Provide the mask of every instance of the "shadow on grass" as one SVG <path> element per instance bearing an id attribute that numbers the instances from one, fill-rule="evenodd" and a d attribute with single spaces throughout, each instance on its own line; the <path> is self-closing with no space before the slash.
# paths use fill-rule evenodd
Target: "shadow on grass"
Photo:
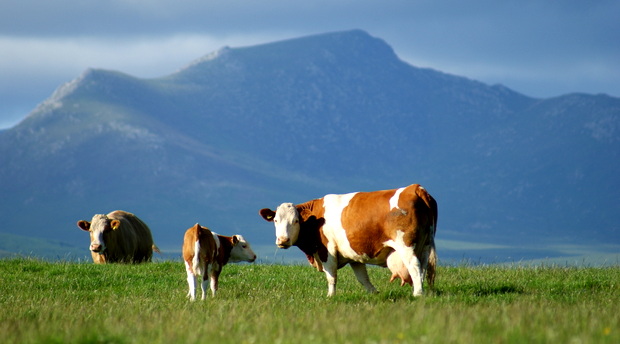
<path id="1" fill-rule="evenodd" d="M 524 289 L 510 285 L 502 285 L 500 286 L 479 286 L 472 290 L 474 296 L 489 296 L 496 295 L 517 294 L 524 294 Z"/>

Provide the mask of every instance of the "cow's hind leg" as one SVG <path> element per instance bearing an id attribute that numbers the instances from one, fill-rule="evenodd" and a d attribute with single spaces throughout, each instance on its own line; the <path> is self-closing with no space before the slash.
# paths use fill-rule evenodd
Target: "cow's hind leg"
<path id="1" fill-rule="evenodd" d="M 366 288 L 367 292 L 372 293 L 376 293 L 377 291 L 370 281 L 367 271 L 366 265 L 362 263 L 352 262 L 350 264 L 358 281 Z"/>
<path id="2" fill-rule="evenodd" d="M 420 241 L 426 243 L 423 245 L 417 244 L 414 252 L 415 256 L 419 257 L 421 268 L 421 277 L 422 283 L 425 276 L 428 282 L 429 288 L 434 288 L 434 283 L 436 268 L 437 259 L 434 238 L 432 234 L 432 228 L 430 232 L 431 233 L 426 241 Z"/>
<path id="3" fill-rule="evenodd" d="M 437 258 L 434 240 L 431 239 L 430 244 L 424 247 L 423 251 L 420 255 L 421 264 L 422 268 L 422 278 L 426 277 L 429 288 L 434 288 L 434 283 L 436 271 Z"/>
<path id="4" fill-rule="evenodd" d="M 196 281 L 196 277 L 193 272 L 188 263 L 189 262 L 185 262 L 187 277 L 188 286 L 189 288 L 187 296 L 191 301 L 195 301 Z"/>
<path id="5" fill-rule="evenodd" d="M 413 296 L 421 296 L 423 293 L 422 278 L 420 262 L 418 258 L 415 254 L 413 248 L 409 247 L 403 245 L 403 246 L 396 249 L 406 267 L 411 277 L 413 284 Z"/>

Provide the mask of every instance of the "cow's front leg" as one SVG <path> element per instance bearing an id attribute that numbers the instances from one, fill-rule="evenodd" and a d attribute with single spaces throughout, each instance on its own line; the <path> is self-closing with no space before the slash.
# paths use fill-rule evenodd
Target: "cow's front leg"
<path id="1" fill-rule="evenodd" d="M 362 263 L 355 262 L 351 262 L 350 264 L 358 281 L 366 288 L 367 292 L 372 293 L 376 293 L 377 291 L 370 281 L 367 271 L 366 265 Z"/>
<path id="2" fill-rule="evenodd" d="M 219 277 L 221 271 L 217 268 L 214 268 L 211 274 L 210 279 L 210 286 L 213 298 L 214 297 L 215 297 L 218 289 L 218 285 Z"/>
<path id="3" fill-rule="evenodd" d="M 201 282 L 201 289 L 202 293 L 201 296 L 201 300 L 205 300 L 206 298 L 206 291 L 208 287 L 208 280 L 207 282 L 208 276 L 206 275 L 204 275 Z"/>
<path id="4" fill-rule="evenodd" d="M 328 292 L 327 296 L 330 297 L 335 295 L 336 290 L 337 276 L 338 264 L 333 259 L 329 258 L 327 262 L 323 264 L 323 268 L 328 284 Z"/>

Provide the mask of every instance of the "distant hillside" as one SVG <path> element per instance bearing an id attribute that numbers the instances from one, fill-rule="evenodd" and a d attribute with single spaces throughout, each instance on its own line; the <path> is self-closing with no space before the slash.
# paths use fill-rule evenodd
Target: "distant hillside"
<path id="1" fill-rule="evenodd" d="M 88 251 L 87 246 L 83 245 L 79 249 L 78 247 L 69 245 L 64 242 L 56 240 L 48 240 L 37 238 L 14 235 L 4 233 L 0 233 L 0 259 L 6 258 L 25 257 L 33 257 L 54 260 L 76 261 L 78 260 L 91 262 L 92 260 Z"/>
<path id="2" fill-rule="evenodd" d="M 602 95 L 573 94 L 547 99 L 529 98 L 500 85 L 490 86 L 473 80 L 413 66 L 401 61 L 388 44 L 359 30 L 305 37 L 250 47 L 224 48 L 197 60 L 173 75 L 154 79 L 140 79 L 118 72 L 92 69 L 57 90 L 16 127 L 0 132 L 0 206 L 1 232 L 84 245 L 85 235 L 74 222 L 117 209 L 132 211 L 148 223 L 161 247 L 179 247 L 184 230 L 198 222 L 224 234 L 241 233 L 260 245 L 274 242 L 273 227 L 258 217 L 258 208 L 276 206 L 282 202 L 301 202 L 331 193 L 393 188 L 414 183 L 423 184 L 439 202 L 439 239 L 519 246 L 530 244 L 620 242 L 620 99 Z"/>

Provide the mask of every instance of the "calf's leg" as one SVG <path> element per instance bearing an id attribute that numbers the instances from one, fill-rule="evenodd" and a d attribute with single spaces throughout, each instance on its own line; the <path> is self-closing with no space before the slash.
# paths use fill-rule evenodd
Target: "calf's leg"
<path id="1" fill-rule="evenodd" d="M 213 298 L 214 296 L 215 298 L 218 288 L 219 282 L 219 277 L 220 271 L 218 271 L 215 269 L 214 269 L 211 274 L 210 279 L 210 286 Z"/>
<path id="2" fill-rule="evenodd" d="M 196 278 L 196 277 L 187 261 L 185 262 L 187 277 L 188 286 L 189 288 L 187 296 L 191 301 L 195 301 Z"/>

